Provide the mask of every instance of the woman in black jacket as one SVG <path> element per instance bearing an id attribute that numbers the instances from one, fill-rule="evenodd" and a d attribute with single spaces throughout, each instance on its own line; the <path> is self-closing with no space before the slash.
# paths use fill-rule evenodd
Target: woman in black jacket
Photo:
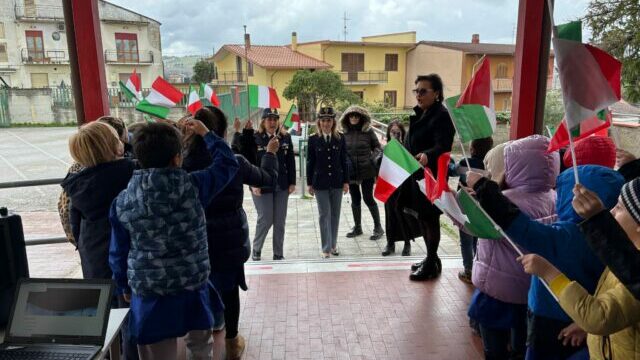
<path id="1" fill-rule="evenodd" d="M 350 171 L 349 188 L 352 201 L 351 205 L 354 221 L 354 228 L 345 236 L 352 238 L 363 234 L 361 223 L 361 201 L 363 198 L 374 220 L 374 229 L 370 240 L 379 240 L 384 233 L 381 225 L 378 207 L 373 196 L 373 188 L 377 174 L 376 161 L 382 152 L 378 139 L 370 125 L 371 121 L 369 112 L 363 107 L 352 105 L 344 111 L 339 121 L 342 127 L 347 147 L 351 167 Z"/>
<path id="2" fill-rule="evenodd" d="M 244 269 L 244 263 L 248 260 L 250 253 L 250 246 L 248 223 L 243 206 L 243 184 L 255 187 L 273 186 L 277 180 L 277 171 L 278 163 L 275 154 L 280 144 L 275 136 L 267 145 L 266 152 L 261 159 L 261 167 L 254 166 L 241 155 L 235 155 L 240 167 L 237 174 L 220 194 L 214 198 L 205 210 L 207 226 L 208 246 L 211 269 L 210 278 L 217 291 L 219 291 L 225 307 L 224 314 L 226 329 L 226 350 L 229 359 L 240 358 L 245 346 L 244 338 L 238 334 L 238 326 L 240 310 L 239 289 L 247 291 Z M 191 137 L 184 151 L 183 168 L 189 172 L 207 168 L 213 160 L 203 155 L 206 151 L 206 146 L 200 137 Z M 194 113 L 194 118 L 201 121 L 211 130 L 223 139 L 226 135 L 227 118 L 218 107 L 208 106 Z"/>
<path id="3" fill-rule="evenodd" d="M 309 137 L 308 146 L 307 169 L 307 182 L 309 193 L 315 195 L 318 206 L 323 258 L 329 258 L 330 254 L 338 257 L 337 240 L 341 206 L 343 193 L 347 192 L 349 188 L 349 170 L 344 137 L 337 131 L 336 115 L 332 107 L 322 107 L 318 115 L 317 133 Z"/>
<path id="4" fill-rule="evenodd" d="M 437 162 L 440 155 L 451 151 L 455 131 L 447 109 L 441 104 L 444 98 L 442 81 L 439 75 L 435 74 L 417 76 L 415 83 L 416 87 L 413 91 L 416 97 L 417 105 L 414 109 L 415 115 L 410 117 L 409 130 L 405 140 L 405 147 L 424 167 L 428 166 L 433 174 L 437 177 Z M 440 238 L 440 223 L 439 219 L 441 212 L 427 200 L 415 181 L 424 178 L 423 171 L 415 173 L 410 181 L 406 181 L 401 187 L 401 197 L 398 203 L 404 207 L 404 211 L 415 215 L 420 224 L 427 249 L 427 257 L 422 261 L 413 265 L 410 279 L 419 281 L 435 278 L 441 273 L 442 266 L 437 254 Z"/>
<path id="5" fill-rule="evenodd" d="M 252 195 L 258 216 L 254 240 L 252 257 L 255 262 L 261 260 L 261 251 L 269 229 L 273 226 L 273 260 L 284 260 L 283 251 L 284 235 L 289 195 L 295 191 L 296 177 L 295 159 L 291 136 L 284 130 L 279 121 L 279 115 L 276 109 L 264 108 L 262 118 L 258 132 L 254 134 L 252 129 L 245 129 L 242 134 L 234 135 L 235 145 L 241 154 L 250 159 L 255 158 L 254 165 L 258 166 L 266 151 L 267 145 L 273 137 L 277 137 L 279 141 L 279 148 L 276 154 L 278 161 L 278 180 L 275 186 L 252 187 Z"/>

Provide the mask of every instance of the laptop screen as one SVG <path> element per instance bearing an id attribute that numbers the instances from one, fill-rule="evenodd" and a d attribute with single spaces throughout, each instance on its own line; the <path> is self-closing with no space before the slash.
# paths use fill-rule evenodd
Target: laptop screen
<path id="1" fill-rule="evenodd" d="M 31 279 L 20 282 L 14 302 L 14 306 L 8 330 L 8 337 L 22 340 L 29 339 L 29 342 L 46 342 L 79 343 L 78 339 L 89 339 L 88 343 L 95 343 L 103 340 L 111 302 L 112 285 L 110 281 L 94 280 L 64 280 Z"/>

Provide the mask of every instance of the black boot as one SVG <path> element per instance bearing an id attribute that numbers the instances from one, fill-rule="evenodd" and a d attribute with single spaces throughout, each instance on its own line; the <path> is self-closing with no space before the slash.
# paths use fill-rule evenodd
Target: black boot
<path id="1" fill-rule="evenodd" d="M 376 204 L 368 207 L 371 213 L 372 217 L 374 221 L 374 228 L 372 236 L 368 239 L 375 241 L 379 239 L 384 235 L 384 231 L 381 226 L 379 210 Z"/>
<path id="2" fill-rule="evenodd" d="M 414 263 L 411 267 L 411 271 L 413 272 L 417 270 L 426 262 L 427 258 L 425 257 L 422 261 Z"/>
<path id="3" fill-rule="evenodd" d="M 442 268 L 441 263 L 438 257 L 427 258 L 427 261 L 417 270 L 410 275 L 410 280 L 415 281 L 421 281 L 434 279 L 440 275 Z"/>
<path id="4" fill-rule="evenodd" d="M 385 248 L 381 254 L 383 256 L 387 256 L 393 254 L 395 251 L 395 243 L 391 242 L 393 243 L 387 243 L 387 246 L 386 244 Z"/>
<path id="5" fill-rule="evenodd" d="M 402 256 L 410 256 L 411 254 L 411 245 L 410 241 L 406 240 L 402 252 Z"/>
<path id="6" fill-rule="evenodd" d="M 352 206 L 352 210 L 354 221 L 354 226 L 351 231 L 346 234 L 346 237 L 351 238 L 358 236 L 363 234 L 361 224 L 361 207 L 359 206 Z"/>

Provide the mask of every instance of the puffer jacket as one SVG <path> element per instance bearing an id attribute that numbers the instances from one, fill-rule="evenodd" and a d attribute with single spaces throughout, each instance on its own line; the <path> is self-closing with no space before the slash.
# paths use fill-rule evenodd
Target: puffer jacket
<path id="1" fill-rule="evenodd" d="M 369 112 L 364 108 L 356 105 L 352 105 L 344 111 L 339 120 L 340 125 L 342 126 L 348 155 L 350 160 L 351 168 L 349 171 L 351 181 L 359 181 L 376 177 L 377 173 L 376 159 L 381 155 L 382 149 L 378 139 L 371 127 L 371 118 Z M 360 125 L 352 126 L 349 121 L 349 116 L 355 113 L 362 118 Z"/>
<path id="2" fill-rule="evenodd" d="M 553 189 L 559 170 L 559 156 L 557 152 L 545 153 L 549 143 L 548 138 L 538 135 L 534 135 L 512 142 L 505 147 L 503 152 L 504 156 L 505 181 L 507 189 L 502 192 L 511 201 L 524 213 L 535 219 L 545 218 L 554 214 L 556 195 Z M 478 240 L 476 257 L 474 261 L 472 279 L 474 286 L 487 295 L 504 302 L 515 304 L 527 304 L 527 294 L 530 284 L 530 276 L 524 272 L 521 264 L 516 259 L 519 255 L 505 239 L 495 240 L 482 238 Z M 493 173 L 494 169 L 487 169 Z"/>

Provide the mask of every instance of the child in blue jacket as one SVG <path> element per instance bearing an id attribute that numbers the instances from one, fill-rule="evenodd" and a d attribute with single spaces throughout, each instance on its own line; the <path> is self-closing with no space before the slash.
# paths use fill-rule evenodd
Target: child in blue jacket
<path id="1" fill-rule="evenodd" d="M 190 359 L 211 359 L 213 350 L 211 331 L 213 319 L 210 307 L 208 280 L 210 269 L 204 208 L 227 185 L 237 172 L 238 164 L 233 153 L 226 143 L 197 120 L 189 120 L 188 125 L 197 135 L 202 136 L 213 159 L 208 168 L 188 174 L 180 168 L 182 160 L 182 147 L 180 134 L 173 126 L 161 123 L 150 124 L 137 131 L 133 142 L 135 154 L 140 164 L 141 170 L 135 170 L 127 188 L 118 195 L 109 210 L 112 227 L 109 262 L 118 291 L 131 303 L 130 326 L 131 335 L 137 340 L 140 359 L 177 359 L 177 338 L 186 335 L 187 354 Z"/>
<path id="2" fill-rule="evenodd" d="M 588 245 L 578 226 L 581 219 L 572 207 L 574 180 L 573 168 L 560 173 L 557 182 L 557 197 L 556 206 L 558 219 L 555 223 L 548 225 L 535 221 L 524 214 L 502 194 L 496 183 L 483 178 L 477 173 L 468 174 L 468 184 L 474 189 L 481 205 L 514 242 L 530 252 L 537 253 L 548 260 L 569 277 L 575 280 L 591 293 L 595 290 L 598 281 L 604 269 L 604 265 L 599 260 Z M 527 359 L 566 359 L 581 348 L 566 346 L 558 338 L 562 331 L 573 323 L 538 277 L 533 277 L 528 296 L 529 315 L 527 347 Z M 578 166 L 579 179 L 584 186 L 595 191 L 609 210 L 615 205 L 624 181 L 622 175 L 606 167 L 594 165 Z"/>

